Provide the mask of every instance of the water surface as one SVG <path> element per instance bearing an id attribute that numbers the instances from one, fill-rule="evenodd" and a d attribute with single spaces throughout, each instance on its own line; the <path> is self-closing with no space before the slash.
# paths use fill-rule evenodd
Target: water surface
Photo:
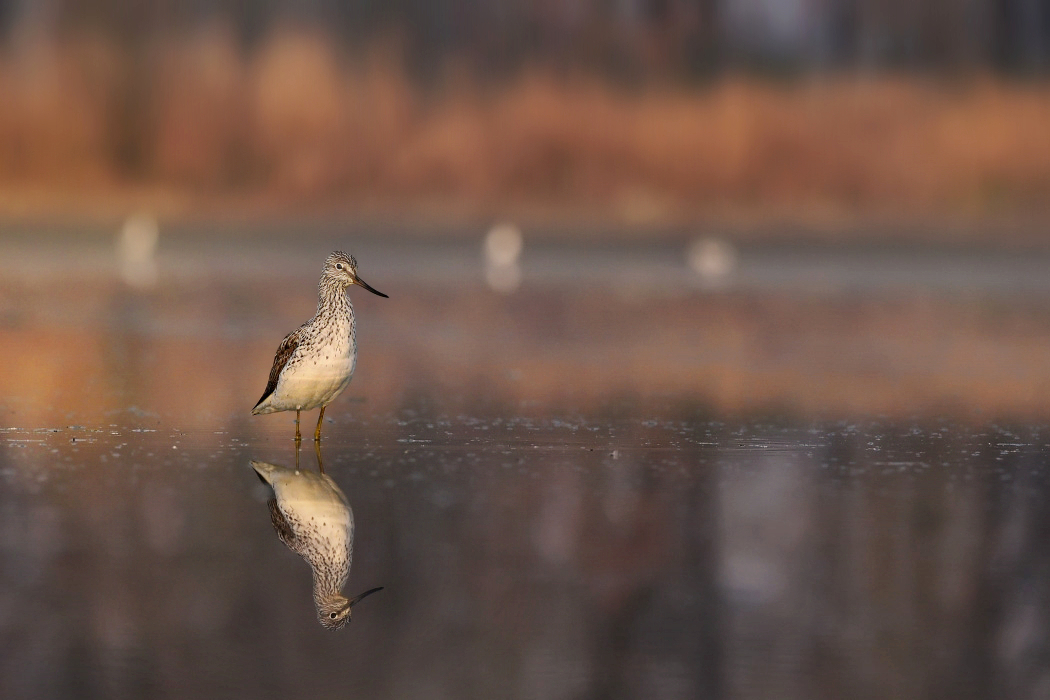
<path id="1" fill-rule="evenodd" d="M 316 622 L 308 567 L 276 538 L 253 460 L 318 469 L 309 440 L 297 456 L 290 414 L 251 418 L 279 338 L 310 316 L 325 243 L 281 263 L 281 254 L 254 251 L 223 275 L 208 250 L 162 254 L 157 287 L 130 290 L 109 269 L 87 266 L 60 285 L 34 272 L 0 278 L 0 387 L 0 698 L 269 697 L 583 698 L 1044 697 L 1050 687 L 1047 414 L 1049 320 L 1040 291 L 977 285 L 962 296 L 935 285 L 818 289 L 799 284 L 705 286 L 665 249 L 628 251 L 628 281 L 559 274 L 560 258 L 534 258 L 517 290 L 506 295 L 486 287 L 480 261 L 459 244 L 410 251 L 402 264 L 386 249 L 356 251 L 363 276 L 392 299 L 352 295 L 360 318 L 358 376 L 328 411 L 320 459 L 353 508 L 356 530 L 347 594 L 384 586 L 358 606 L 348 628 L 331 633 Z M 680 279 L 646 271 L 678 265 Z M 594 266 L 619 271 L 618 262 L 596 256 Z M 579 249 L 564 258 L 593 260 Z"/>

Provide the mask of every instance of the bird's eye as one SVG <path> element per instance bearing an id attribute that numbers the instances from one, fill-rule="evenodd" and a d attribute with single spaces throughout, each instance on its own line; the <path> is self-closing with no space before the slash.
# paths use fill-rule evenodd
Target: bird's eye
<path id="1" fill-rule="evenodd" d="M 338 615 L 336 612 L 332 612 L 331 614 L 330 612 L 330 619 L 336 619 Z"/>
<path id="2" fill-rule="evenodd" d="M 341 263 L 337 263 L 336 267 L 338 270 L 342 270 L 343 268 L 343 264 Z"/>

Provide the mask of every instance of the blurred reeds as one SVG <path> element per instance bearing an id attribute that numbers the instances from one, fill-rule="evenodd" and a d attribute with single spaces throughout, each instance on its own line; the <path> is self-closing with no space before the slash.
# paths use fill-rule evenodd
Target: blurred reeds
<path id="1" fill-rule="evenodd" d="M 470 78 L 470 71 L 449 71 L 436 85 L 413 82 L 393 51 L 378 49 L 351 57 L 319 33 L 280 31 L 248 53 L 241 50 L 231 32 L 213 26 L 189 35 L 128 48 L 87 34 L 58 40 L 23 38 L 0 55 L 0 210 L 13 207 L 24 192 L 113 194 L 137 187 L 221 200 L 257 196 L 270 203 L 325 202 L 337 204 L 446 201 L 484 209 L 514 204 L 570 206 L 639 219 L 736 207 L 802 208 L 827 206 L 876 211 L 981 213 L 1045 208 L 1050 197 L 1050 84 L 975 78 L 946 82 L 906 76 L 847 76 L 771 81 L 732 75 L 699 87 L 663 84 L 626 88 L 596 78 L 535 69 L 498 85 Z"/>

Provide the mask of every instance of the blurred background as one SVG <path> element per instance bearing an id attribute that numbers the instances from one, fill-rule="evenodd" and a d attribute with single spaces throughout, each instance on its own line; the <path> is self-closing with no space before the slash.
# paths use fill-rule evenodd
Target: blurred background
<path id="1" fill-rule="evenodd" d="M 1050 352 L 1050 0 L 458 0 L 194 2 L 111 0 L 0 0 L 0 698 L 170 697 L 613 698 L 1050 698 Z M 350 291 L 358 316 L 358 373 L 326 414 L 324 461 L 356 512 L 356 550 L 347 593 L 386 586 L 356 609 L 351 627 L 333 635 L 316 624 L 307 567 L 277 540 L 250 459 L 294 465 L 292 415 L 250 417 L 282 337 L 310 317 L 323 258 L 337 248 L 356 255 L 361 276 L 390 299 Z"/>
<path id="2" fill-rule="evenodd" d="M 548 220 L 572 216 L 630 225 L 681 224 L 716 216 L 744 226 L 757 217 L 825 224 L 830 217 L 965 218 L 1044 213 L 1050 200 L 1050 98 L 1044 78 L 1050 65 L 1050 10 L 1044 0 L 917 0 L 707 0 L 348 2 L 173 3 L 108 0 L 3 0 L 0 7 L 0 214 L 36 216 L 114 216 L 136 203 L 168 216 L 200 216 L 202 211 L 260 217 L 272 212 L 477 217 L 514 212 Z"/>

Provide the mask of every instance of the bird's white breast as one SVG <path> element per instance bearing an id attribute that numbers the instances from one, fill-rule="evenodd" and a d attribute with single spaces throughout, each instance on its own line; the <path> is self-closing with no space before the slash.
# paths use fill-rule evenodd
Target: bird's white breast
<path id="1" fill-rule="evenodd" d="M 356 344 L 350 333 L 336 331 L 316 337 L 315 341 L 302 344 L 290 358 L 275 389 L 272 403 L 284 410 L 307 410 L 328 404 L 349 385 L 356 365 Z"/>
<path id="2" fill-rule="evenodd" d="M 311 542 L 310 547 L 322 553 L 333 562 L 342 562 L 347 559 L 353 536 L 353 519 L 352 512 L 346 504 L 333 501 L 324 501 L 311 498 L 305 499 L 293 497 L 278 500 L 289 525 L 297 537 Z"/>

